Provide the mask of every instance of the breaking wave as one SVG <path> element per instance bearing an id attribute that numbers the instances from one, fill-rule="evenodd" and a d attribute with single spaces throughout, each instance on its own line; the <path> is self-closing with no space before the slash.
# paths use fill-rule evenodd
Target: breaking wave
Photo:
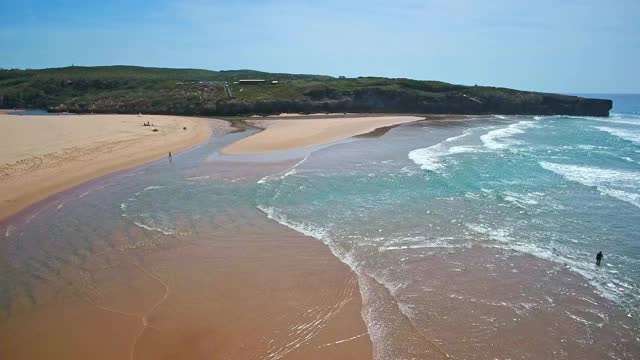
<path id="1" fill-rule="evenodd" d="M 475 146 L 451 146 L 451 144 L 465 137 L 470 134 L 470 130 L 463 133 L 463 134 L 451 137 L 435 145 L 425 148 L 417 149 L 409 152 L 408 156 L 414 163 L 418 165 L 424 170 L 439 172 L 447 166 L 442 161 L 443 158 L 449 155 L 463 153 L 476 152 L 481 151 Z"/>
<path id="2" fill-rule="evenodd" d="M 545 169 L 560 175 L 566 179 L 590 187 L 596 187 L 600 193 L 610 196 L 629 203 L 640 208 L 640 177 L 640 172 L 627 171 L 584 166 L 560 164 L 543 161 L 538 163 Z"/>
<path id="3" fill-rule="evenodd" d="M 593 127 L 596 129 L 601 131 L 606 132 L 616 137 L 632 142 L 636 144 L 640 144 L 640 131 L 636 130 L 624 129 L 619 128 L 603 127 Z"/>
<path id="4" fill-rule="evenodd" d="M 587 120 L 607 123 L 618 124 L 631 125 L 640 126 L 640 117 L 635 116 L 635 117 L 629 114 L 611 114 L 611 116 L 607 118 L 599 117 L 583 117 L 579 118 Z"/>
<path id="5" fill-rule="evenodd" d="M 500 150 L 505 149 L 513 145 L 521 144 L 523 142 L 511 139 L 512 136 L 525 133 L 527 129 L 539 127 L 535 121 L 521 121 L 519 122 L 500 129 L 492 130 L 480 137 L 481 140 L 485 147 L 492 150 Z"/>
<path id="6" fill-rule="evenodd" d="M 304 163 L 309 157 L 311 154 L 309 153 L 300 161 L 291 167 L 279 173 L 265 176 L 259 180 L 258 180 L 257 184 L 263 184 L 270 180 L 271 179 L 276 178 L 281 180 L 291 175 L 293 175 L 297 173 L 297 167 Z M 277 176 L 278 174 L 282 174 L 281 176 Z"/>

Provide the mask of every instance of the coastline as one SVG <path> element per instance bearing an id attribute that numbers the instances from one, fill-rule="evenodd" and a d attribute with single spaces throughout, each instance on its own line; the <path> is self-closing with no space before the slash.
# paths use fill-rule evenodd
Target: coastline
<path id="1" fill-rule="evenodd" d="M 227 132 L 231 129 L 226 121 L 197 118 L 168 116 L 104 115 L 58 115 L 54 117 L 44 116 L 13 115 L 0 113 L 0 133 L 5 134 L 0 159 L 0 191 L 2 195 L 0 209 L 0 220 L 4 220 L 36 203 L 56 194 L 96 178 L 163 158 L 170 151 L 176 153 L 207 141 L 213 132 Z M 142 127 L 143 122 L 153 123 L 158 131 L 153 133 L 152 127 Z"/>
<path id="2" fill-rule="evenodd" d="M 291 114 L 258 119 L 225 120 L 165 115 L 125 115 L 117 114 L 95 115 L 60 114 L 46 115 L 16 115 L 13 110 L 0 110 L 0 133 L 11 134 L 0 148 L 0 193 L 5 194 L 0 200 L 0 221 L 5 221 L 41 201 L 92 180 L 161 159 L 170 151 L 177 153 L 207 141 L 213 133 L 224 134 L 250 127 L 262 129 L 259 133 L 236 141 L 223 148 L 220 153 L 224 155 L 249 154 L 267 154 L 271 152 L 295 150 L 333 142 L 352 137 L 365 137 L 377 131 L 385 132 L 389 129 L 406 123 L 427 120 L 449 120 L 466 119 L 467 115 L 428 115 L 428 117 L 378 114 L 313 114 L 309 115 Z M 101 134 L 87 133 L 86 125 L 103 127 L 105 121 L 120 122 L 129 128 L 116 128 Z M 146 121 L 158 124 L 159 133 L 139 132 L 123 136 L 122 131 L 131 131 L 131 125 L 137 126 Z M 43 139 L 34 137 L 39 135 L 41 127 L 60 134 Z M 37 126 L 20 124 L 17 128 L 15 122 L 37 122 Z M 188 127 L 184 133 L 177 131 L 184 126 Z M 77 129 L 79 121 L 84 123 L 81 129 Z M 342 126 L 346 121 L 352 122 L 347 126 Z M 152 130 L 141 127 L 134 130 Z"/>
<path id="3" fill-rule="evenodd" d="M 529 336 L 529 330 L 546 331 L 545 325 L 555 323 L 556 338 L 532 337 L 521 346 L 523 354 L 536 354 L 543 358 L 564 345 L 557 341 L 579 342 L 590 336 L 575 324 L 598 324 L 596 346 L 617 342 L 610 329 L 625 317 L 613 304 L 598 297 L 582 278 L 555 263 L 537 257 L 481 247 L 443 247 L 443 253 L 430 246 L 386 244 L 377 248 L 379 260 L 402 264 L 403 272 L 413 271 L 417 287 L 395 287 L 383 277 L 356 274 L 329 242 L 256 211 L 252 186 L 269 176 L 277 183 L 277 174 L 294 175 L 298 159 L 274 162 L 252 162 L 252 156 L 241 160 L 204 157 L 247 136 L 239 133 L 211 140 L 176 159 L 181 166 L 175 169 L 160 161 L 148 170 L 114 182 L 107 190 L 83 193 L 87 187 L 100 187 L 91 181 L 73 189 L 73 201 L 52 199 L 33 221 L 6 229 L 3 252 L 12 264 L 1 268 L 12 282 L 19 282 L 22 271 L 48 280 L 24 287 L 5 322 L 0 321 L 0 338 L 8 339 L 0 354 L 13 358 L 47 357 L 86 358 L 98 349 L 103 358 L 158 358 L 170 353 L 185 359 L 215 355 L 234 358 L 299 358 L 303 359 L 390 358 L 411 349 L 413 357 L 499 357 L 513 352 L 511 343 Z M 396 302 L 409 303 L 424 296 L 425 303 L 417 303 L 420 317 L 408 315 Z M 336 147 L 370 146 L 371 153 L 383 145 L 367 140 L 342 143 Z M 602 353 L 589 347 L 571 349 L 585 358 L 601 358 Z M 486 327 L 484 314 L 504 325 L 498 328 Z M 409 131 L 431 123 L 402 126 L 397 131 Z M 363 135 L 377 137 L 389 129 L 379 128 Z M 458 124 L 432 124 L 440 129 L 455 128 Z M 34 329 L 44 335 L 33 340 Z M 324 152 L 330 158 L 341 151 Z M 33 303 L 25 294 L 33 293 Z"/>

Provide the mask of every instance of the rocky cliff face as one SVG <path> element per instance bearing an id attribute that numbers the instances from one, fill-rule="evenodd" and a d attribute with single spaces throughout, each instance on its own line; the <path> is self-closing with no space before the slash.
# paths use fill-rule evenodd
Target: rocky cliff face
<path id="1" fill-rule="evenodd" d="M 219 102 L 205 112 L 214 115 L 261 114 L 271 114 L 289 112 L 307 113 L 320 112 L 351 112 L 396 113 L 453 114 L 501 114 L 546 115 L 603 116 L 608 116 L 612 105 L 612 100 L 580 98 L 582 97 L 537 93 L 522 93 L 507 95 L 497 95 L 473 96 L 462 93 L 447 93 L 440 96 L 422 96 L 400 91 L 377 89 L 357 90 L 346 94 L 330 89 L 306 91 L 304 100 L 295 101 L 285 100 L 256 101 L 252 102 L 233 100 Z"/>
<path id="2" fill-rule="evenodd" d="M 357 90 L 347 94 L 338 93 L 329 89 L 325 91 L 308 91 L 302 100 L 279 99 L 266 100 L 221 99 L 214 102 L 198 103 L 172 102 L 159 102 L 155 103 L 141 102 L 134 103 L 123 101 L 115 102 L 103 101 L 75 103 L 65 103 L 49 107 L 50 111 L 56 112 L 95 113 L 148 113 L 194 115 L 209 115 L 228 116 L 257 114 L 264 115 L 286 113 L 341 112 L 443 114 L 501 114 L 546 115 L 601 116 L 608 116 L 613 104 L 611 100 L 585 98 L 552 94 L 528 93 L 507 96 L 503 95 L 474 96 L 461 93 L 448 93 L 435 97 L 422 97 L 414 94 L 398 91 L 378 89 L 369 89 Z"/>

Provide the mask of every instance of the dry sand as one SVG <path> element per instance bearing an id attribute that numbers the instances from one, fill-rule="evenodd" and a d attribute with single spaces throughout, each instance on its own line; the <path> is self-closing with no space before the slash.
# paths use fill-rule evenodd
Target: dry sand
<path id="1" fill-rule="evenodd" d="M 290 120 L 279 119 L 275 120 L 252 120 L 248 123 L 258 127 L 265 128 L 265 130 L 252 136 L 240 140 L 224 148 L 221 153 L 228 154 L 253 154 L 269 152 L 283 151 L 313 146 L 332 142 L 373 131 L 378 128 L 422 120 L 422 117 L 410 116 L 382 116 L 375 117 L 337 118 Z"/>
<path id="2" fill-rule="evenodd" d="M 95 178 L 167 156 L 169 151 L 176 152 L 206 141 L 211 135 L 212 127 L 223 130 L 228 128 L 227 122 L 184 117 L 145 115 L 89 115 L 23 116 L 0 113 L 0 219 L 5 218 L 51 195 Z M 152 122 L 156 127 L 142 126 L 142 122 Z"/>

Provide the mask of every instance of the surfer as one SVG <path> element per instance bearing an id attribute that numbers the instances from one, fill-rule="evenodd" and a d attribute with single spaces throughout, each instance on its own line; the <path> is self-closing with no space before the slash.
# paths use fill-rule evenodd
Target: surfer
<path id="1" fill-rule="evenodd" d="M 603 259 L 603 255 L 601 251 L 597 253 L 596 258 L 596 264 L 597 266 L 601 266 L 601 260 Z"/>
<path id="2" fill-rule="evenodd" d="M 170 152 L 169 151 L 168 158 L 170 162 L 171 164 L 172 162 L 172 153 Z"/>

